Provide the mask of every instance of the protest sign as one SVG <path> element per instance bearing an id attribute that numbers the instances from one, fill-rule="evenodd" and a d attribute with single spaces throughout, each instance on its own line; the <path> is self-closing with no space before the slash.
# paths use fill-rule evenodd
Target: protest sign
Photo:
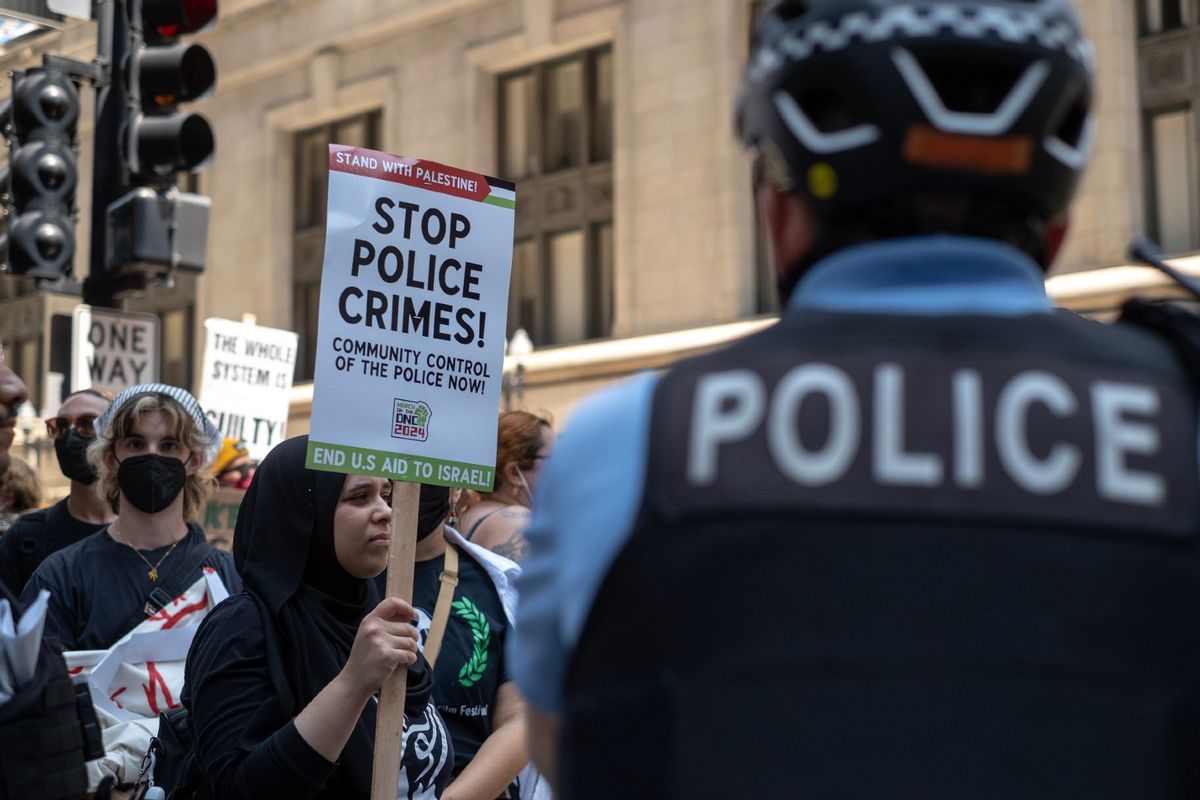
<path id="1" fill-rule="evenodd" d="M 160 322 L 157 315 L 119 311 L 80 304 L 73 309 L 71 392 L 93 387 L 106 388 L 118 393 L 131 386 L 159 381 L 159 340 Z"/>
<path id="2" fill-rule="evenodd" d="M 326 243 L 321 290 L 312 415 L 307 463 L 310 468 L 490 491 L 493 484 L 497 417 L 501 387 L 515 204 L 514 184 L 444 165 L 331 144 Z"/>
<path id="3" fill-rule="evenodd" d="M 306 465 L 313 469 L 370 475 L 393 480 L 392 535 L 387 568 L 387 595 L 411 600 L 420 483 L 469 487 L 485 491 L 492 489 L 515 209 L 515 187 L 510 183 L 444 165 L 362 149 L 330 145 L 326 241 L 321 287 L 312 414 Z M 371 800 L 394 799 L 403 748 L 403 717 L 407 670 L 396 670 L 379 690 Z"/>
<path id="4" fill-rule="evenodd" d="M 227 551 L 231 550 L 234 531 L 241 502 L 245 494 L 245 490 L 222 486 L 208 494 L 202 522 L 202 527 L 208 542 L 218 549 Z"/>
<path id="5" fill-rule="evenodd" d="M 206 342 L 199 402 L 224 436 L 243 440 L 254 460 L 261 460 L 273 446 L 284 439 L 289 410 L 289 399 L 297 351 L 298 335 L 294 332 L 221 319 L 206 319 Z"/>

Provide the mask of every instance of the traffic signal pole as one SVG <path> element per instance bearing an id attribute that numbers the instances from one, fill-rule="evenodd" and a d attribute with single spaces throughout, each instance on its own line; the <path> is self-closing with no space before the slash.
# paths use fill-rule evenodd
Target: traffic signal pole
<path id="1" fill-rule="evenodd" d="M 89 260 L 89 274 L 83 285 L 83 299 L 86 304 L 102 307 L 117 307 L 112 284 L 107 271 L 107 211 L 109 204 L 123 189 L 125 169 L 118 155 L 122 153 L 121 126 L 126 114 L 127 99 L 121 82 L 115 79 L 120 65 L 128 56 L 128 41 L 126 15 L 118 12 L 117 0 L 98 0 L 96 7 L 98 28 L 97 61 L 103 77 L 97 87 L 93 147 L 92 193 Z"/>
<path id="2" fill-rule="evenodd" d="M 212 127 L 203 116 L 178 107 L 209 95 L 215 86 L 216 66 L 204 45 L 182 41 L 183 36 L 204 30 L 216 21 L 218 0 L 94 0 L 93 15 L 97 22 L 97 57 L 89 63 L 45 53 L 42 66 L 14 72 L 12 97 L 0 110 L 0 128 L 9 138 L 9 164 L 0 174 L 0 192 L 9 215 L 7 230 L 0 238 L 0 267 L 16 277 L 36 280 L 41 287 L 68 291 L 76 247 L 77 124 L 80 106 L 79 83 L 89 82 L 96 91 L 93 157 L 89 267 L 82 291 L 86 304 L 116 308 L 119 299 L 144 290 L 151 280 L 171 281 L 175 269 L 204 270 L 211 199 L 176 189 L 177 175 L 202 170 L 215 152 Z"/>

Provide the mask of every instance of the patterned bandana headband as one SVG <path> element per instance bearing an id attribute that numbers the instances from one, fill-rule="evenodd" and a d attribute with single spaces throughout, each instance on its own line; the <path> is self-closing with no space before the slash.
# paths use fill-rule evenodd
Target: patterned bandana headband
<path id="1" fill-rule="evenodd" d="M 131 387 L 121 392 L 95 422 L 96 435 L 100 436 L 107 430 L 116 414 L 124 405 L 141 396 L 158 394 L 166 396 L 177 403 L 192 420 L 206 445 L 206 462 L 211 461 L 219 448 L 222 440 L 220 433 L 212 421 L 205 413 L 193 395 L 183 388 L 159 383 L 150 383 Z"/>

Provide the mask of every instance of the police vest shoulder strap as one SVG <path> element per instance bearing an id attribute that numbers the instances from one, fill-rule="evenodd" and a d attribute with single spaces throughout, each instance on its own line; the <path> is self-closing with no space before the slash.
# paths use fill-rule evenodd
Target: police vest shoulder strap
<path id="1" fill-rule="evenodd" d="M 455 589 L 458 583 L 458 552 L 456 547 L 448 542 L 444 557 L 443 570 L 439 577 L 440 586 L 430 626 L 423 652 L 432 670 L 438 656 L 447 623 Z"/>

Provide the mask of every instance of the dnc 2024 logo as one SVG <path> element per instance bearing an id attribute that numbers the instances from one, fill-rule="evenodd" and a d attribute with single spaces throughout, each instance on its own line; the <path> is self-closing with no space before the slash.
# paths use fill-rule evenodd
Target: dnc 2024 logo
<path id="1" fill-rule="evenodd" d="M 419 441 L 424 441 L 428 439 L 431 410 L 430 406 L 423 401 L 416 402 L 402 399 L 394 399 L 391 438 Z"/>

